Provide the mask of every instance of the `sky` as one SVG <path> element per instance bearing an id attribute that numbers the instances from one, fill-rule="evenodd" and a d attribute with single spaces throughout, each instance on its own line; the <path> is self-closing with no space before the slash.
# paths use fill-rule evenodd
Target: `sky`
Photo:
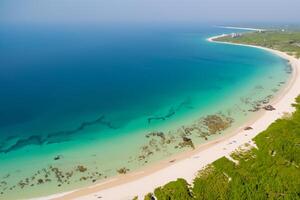
<path id="1" fill-rule="evenodd" d="M 0 22 L 3 23 L 106 23 L 129 22 L 224 22 L 272 22 L 279 23 L 286 22 L 295 23 L 300 22 L 300 0 L 0 0 Z"/>

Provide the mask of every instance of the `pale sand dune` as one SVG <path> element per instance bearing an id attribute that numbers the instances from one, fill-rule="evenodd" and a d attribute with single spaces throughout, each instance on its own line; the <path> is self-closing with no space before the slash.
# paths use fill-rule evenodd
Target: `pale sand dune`
<path id="1" fill-rule="evenodd" d="M 263 49 L 278 55 L 290 61 L 293 71 L 291 79 L 285 88 L 272 100 L 271 105 L 275 107 L 275 111 L 259 111 L 253 120 L 247 123 L 231 134 L 199 146 L 195 150 L 182 153 L 152 166 L 129 174 L 112 178 L 105 182 L 88 187 L 79 189 L 75 191 L 46 197 L 39 199 L 81 199 L 85 200 L 100 199 L 110 200 L 131 199 L 136 195 L 142 200 L 144 195 L 158 187 L 178 178 L 185 178 L 190 184 L 201 168 L 224 156 L 228 157 L 232 152 L 245 143 L 252 143 L 251 139 L 255 137 L 259 133 L 264 130 L 273 122 L 287 112 L 291 112 L 295 109 L 291 105 L 296 97 L 300 94 L 300 78 L 299 74 L 300 64 L 299 60 L 282 52 L 266 48 L 248 45 L 242 45 Z M 242 130 L 246 126 L 251 126 L 253 130 Z M 211 41 L 219 36 L 208 38 L 208 41 Z"/>

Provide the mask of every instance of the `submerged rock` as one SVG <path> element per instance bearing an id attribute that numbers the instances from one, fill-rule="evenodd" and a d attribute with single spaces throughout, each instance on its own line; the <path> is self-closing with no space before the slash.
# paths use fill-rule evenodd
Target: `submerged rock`
<path id="1" fill-rule="evenodd" d="M 80 172 L 84 172 L 88 169 L 82 165 L 78 165 L 76 169 Z"/>
<path id="2" fill-rule="evenodd" d="M 189 146 L 193 149 L 195 149 L 195 147 L 193 143 L 192 139 L 188 138 L 184 136 L 182 138 L 183 141 L 179 143 L 180 148 L 181 147 L 185 147 Z"/>
<path id="3" fill-rule="evenodd" d="M 207 128 L 209 132 L 210 135 L 212 135 L 224 130 L 230 127 L 233 122 L 233 119 L 229 117 L 227 117 L 220 115 L 208 115 L 203 119 L 203 123 Z"/>
<path id="4" fill-rule="evenodd" d="M 38 184 L 40 184 L 44 183 L 43 179 L 38 179 Z"/>
<path id="5" fill-rule="evenodd" d="M 124 167 L 119 169 L 116 171 L 120 174 L 125 174 L 130 170 L 125 167 Z"/>
<path id="6" fill-rule="evenodd" d="M 268 105 L 262 108 L 266 109 L 264 110 L 271 111 L 276 110 L 272 105 Z"/>
<path id="7" fill-rule="evenodd" d="M 162 132 L 152 132 L 148 134 L 147 133 L 146 137 L 149 138 L 152 136 L 156 136 L 161 138 L 163 140 L 167 139 L 166 138 L 164 133 Z"/>
<path id="8" fill-rule="evenodd" d="M 256 106 L 252 107 L 254 108 L 247 110 L 250 112 L 256 112 L 260 110 L 260 107 Z"/>
<path id="9" fill-rule="evenodd" d="M 54 157 L 54 160 L 58 160 L 62 158 L 62 156 L 60 155 L 58 155 Z"/>
<path id="10" fill-rule="evenodd" d="M 245 127 L 244 130 L 252 130 L 254 128 L 247 126 L 249 127 Z"/>

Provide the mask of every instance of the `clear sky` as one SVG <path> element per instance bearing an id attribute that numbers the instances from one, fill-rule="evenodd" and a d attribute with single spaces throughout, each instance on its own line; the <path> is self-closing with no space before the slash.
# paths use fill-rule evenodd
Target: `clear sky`
<path id="1" fill-rule="evenodd" d="M 67 23 L 96 22 L 187 22 L 231 22 L 288 22 L 295 23 L 300 22 L 300 0 L 0 0 L 0 22 L 11 23 Z"/>

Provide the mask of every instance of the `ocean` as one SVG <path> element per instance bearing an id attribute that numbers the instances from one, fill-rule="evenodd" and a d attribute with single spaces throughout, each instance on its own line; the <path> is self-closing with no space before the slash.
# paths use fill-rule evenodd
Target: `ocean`
<path id="1" fill-rule="evenodd" d="M 286 83 L 292 71 L 287 61 L 263 50 L 240 46 L 212 43 L 205 40 L 210 36 L 237 31 L 200 24 L 190 24 L 146 25 L 130 24 L 117 26 L 99 25 L 65 26 L 52 25 L 34 26 L 3 26 L 0 30 L 0 189 L 0 199 L 12 199 L 36 197 L 71 190 L 88 185 L 153 164 L 174 154 L 193 149 L 198 145 L 228 133 L 249 120 L 262 105 L 266 104 Z"/>

